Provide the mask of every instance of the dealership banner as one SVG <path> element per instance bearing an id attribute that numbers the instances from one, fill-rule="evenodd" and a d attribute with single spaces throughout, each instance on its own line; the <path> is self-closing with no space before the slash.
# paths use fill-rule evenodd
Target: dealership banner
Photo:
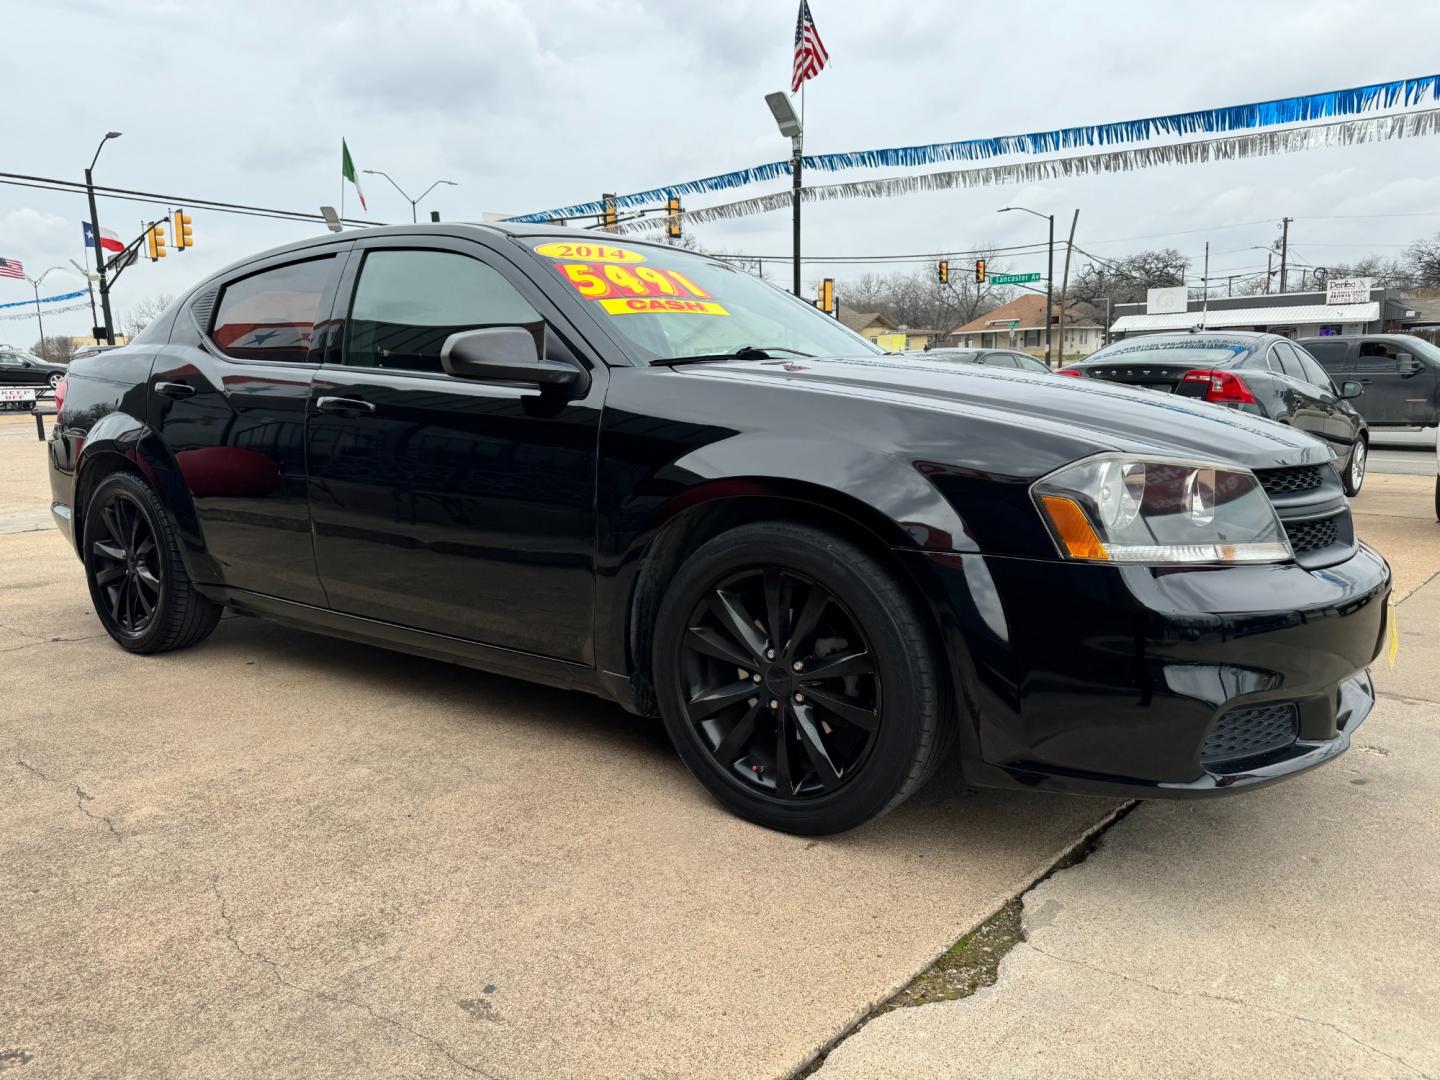
<path id="1" fill-rule="evenodd" d="M 38 302 L 42 304 L 66 301 L 88 296 L 87 290 L 79 290 L 73 292 L 44 297 L 40 297 Z M 25 300 L 0 304 L 0 309 L 10 308 L 27 307 L 33 308 L 37 302 L 33 298 Z"/>

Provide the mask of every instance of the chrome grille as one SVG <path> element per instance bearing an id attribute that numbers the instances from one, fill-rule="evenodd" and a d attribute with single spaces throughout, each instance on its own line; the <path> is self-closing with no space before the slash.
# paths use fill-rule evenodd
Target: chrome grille
<path id="1" fill-rule="evenodd" d="M 1201 748 L 1201 763 L 1207 765 L 1237 761 L 1281 750 L 1293 744 L 1298 734 L 1298 712 L 1293 702 L 1232 710 L 1217 719 Z"/>

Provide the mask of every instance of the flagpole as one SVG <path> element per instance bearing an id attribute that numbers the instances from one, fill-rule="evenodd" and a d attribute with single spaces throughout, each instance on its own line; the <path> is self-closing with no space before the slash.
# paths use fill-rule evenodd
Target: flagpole
<path id="1" fill-rule="evenodd" d="M 345 188 L 344 165 L 345 143 L 342 135 L 342 174 L 340 204 L 340 222 L 343 231 L 343 224 L 345 213 Z"/>

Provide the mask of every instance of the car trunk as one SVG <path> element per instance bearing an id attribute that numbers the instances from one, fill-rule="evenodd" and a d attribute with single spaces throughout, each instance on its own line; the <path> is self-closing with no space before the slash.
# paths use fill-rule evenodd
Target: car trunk
<path id="1" fill-rule="evenodd" d="M 1197 368 L 1195 363 L 1161 363 L 1149 362 L 1101 364 L 1083 369 L 1085 376 L 1128 385 L 1175 393 L 1180 388 L 1184 374 Z M 1179 390 L 1185 396 L 1204 397 L 1205 383 L 1193 383 Z"/>

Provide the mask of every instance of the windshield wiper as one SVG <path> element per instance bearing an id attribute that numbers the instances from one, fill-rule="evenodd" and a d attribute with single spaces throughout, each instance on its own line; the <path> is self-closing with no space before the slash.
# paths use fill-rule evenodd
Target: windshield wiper
<path id="1" fill-rule="evenodd" d="M 786 353 L 793 356 L 808 357 L 812 354 L 781 346 L 759 346 L 746 344 L 730 352 L 671 358 L 658 358 L 650 362 L 652 366 L 665 366 L 707 362 L 715 362 L 735 359 L 746 360 L 757 360 L 770 359 L 772 353 Z"/>

